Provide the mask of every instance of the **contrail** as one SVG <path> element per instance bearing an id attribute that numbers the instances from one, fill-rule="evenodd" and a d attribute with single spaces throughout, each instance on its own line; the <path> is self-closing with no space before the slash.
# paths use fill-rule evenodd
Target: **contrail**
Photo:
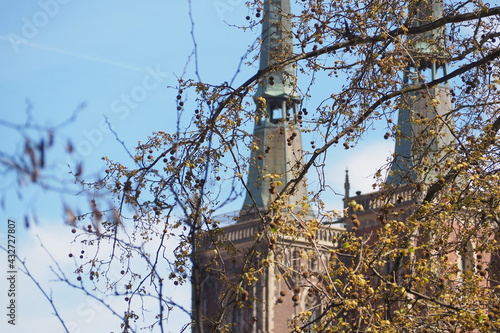
<path id="1" fill-rule="evenodd" d="M 144 69 L 120 63 L 105 59 L 95 57 L 83 54 L 71 52 L 69 51 L 56 48 L 49 46 L 30 42 L 24 40 L 20 42 L 20 45 L 24 45 L 29 47 L 48 51 L 65 55 L 82 59 L 94 62 L 106 64 L 130 70 L 139 72 L 144 73 Z M 11 43 L 12 41 L 8 38 L 4 36 L 0 36 L 0 40 L 6 41 Z"/>

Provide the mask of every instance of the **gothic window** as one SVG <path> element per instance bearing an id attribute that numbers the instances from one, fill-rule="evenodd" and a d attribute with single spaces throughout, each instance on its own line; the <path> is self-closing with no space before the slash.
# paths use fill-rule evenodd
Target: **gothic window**
<path id="1" fill-rule="evenodd" d="M 295 250 L 293 252 L 292 262 L 292 266 L 294 271 L 299 272 L 300 268 L 300 255 L 299 251 Z"/>
<path id="2" fill-rule="evenodd" d="M 214 276 L 211 276 L 202 286 L 202 291 L 203 297 L 201 306 L 203 310 L 202 313 L 210 315 L 214 314 L 218 306 L 216 302 L 218 293 L 218 289 L 214 280 Z"/>
<path id="3" fill-rule="evenodd" d="M 312 256 L 314 257 L 311 257 L 310 262 L 310 271 L 313 272 L 317 272 L 318 270 L 318 258 L 316 256 Z"/>
<path id="4" fill-rule="evenodd" d="M 466 246 L 465 249 L 458 254 L 457 263 L 459 271 L 459 278 L 461 281 L 463 274 L 464 274 L 469 271 L 470 272 L 474 273 L 476 269 L 476 255 L 472 243 L 469 241 Z"/>
<path id="5" fill-rule="evenodd" d="M 309 311 L 312 314 L 309 318 L 308 322 L 313 324 L 312 328 L 313 327 L 315 322 L 316 324 L 319 320 L 322 312 L 322 308 L 320 299 L 319 299 L 318 295 L 310 291 L 309 291 L 308 295 L 307 295 L 305 300 L 304 309 L 305 311 Z M 307 332 L 313 333 L 317 330 L 311 329 Z"/>

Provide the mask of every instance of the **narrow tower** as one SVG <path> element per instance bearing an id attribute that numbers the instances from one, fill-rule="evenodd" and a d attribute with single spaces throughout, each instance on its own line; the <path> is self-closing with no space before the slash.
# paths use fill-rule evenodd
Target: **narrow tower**
<path id="1" fill-rule="evenodd" d="M 265 0 L 261 42 L 260 69 L 266 73 L 259 83 L 255 97 L 256 109 L 256 121 L 253 134 L 253 149 L 250 157 L 246 196 L 238 222 L 225 227 L 217 236 L 223 239 L 224 245 L 216 248 L 213 243 L 199 246 L 198 257 L 203 276 L 199 287 L 202 300 L 192 302 L 199 305 L 201 326 L 210 332 L 223 327 L 239 333 L 276 333 L 289 331 L 290 321 L 306 310 L 314 312 L 320 310 L 318 298 L 310 295 L 304 285 L 316 281 L 314 277 L 307 279 L 300 272 L 304 270 L 315 272 L 326 267 L 330 253 L 326 249 L 332 246 L 332 239 L 345 230 L 326 225 L 319 228 L 314 237 L 323 252 L 311 255 L 308 261 L 300 253 L 308 253 L 311 248 L 310 238 L 298 236 L 289 237 L 284 233 L 278 233 L 276 227 L 271 227 L 271 217 L 261 218 L 262 213 L 270 212 L 273 202 L 287 183 L 296 178 L 302 164 L 303 156 L 300 132 L 300 114 L 298 110 L 300 99 L 296 86 L 295 72 L 292 65 L 282 67 L 278 65 L 293 53 L 290 13 L 290 0 Z M 288 196 L 279 198 L 289 207 L 307 198 L 307 189 L 304 180 L 296 188 L 295 192 Z M 309 211 L 304 212 L 301 204 L 299 213 L 289 215 L 288 223 L 302 224 L 311 217 Z M 269 267 L 258 266 L 264 261 L 271 263 Z M 254 281 L 248 280 L 248 276 L 257 277 Z"/>
<path id="2" fill-rule="evenodd" d="M 428 87 L 403 95 L 400 100 L 394 157 L 386 183 L 387 187 L 392 190 L 364 194 L 351 197 L 345 201 L 354 201 L 363 207 L 364 211 L 357 211 L 355 222 L 352 218 L 345 218 L 347 230 L 356 230 L 359 235 L 376 235 L 376 230 L 385 223 L 387 217 L 403 220 L 409 215 L 415 202 L 419 200 L 415 193 L 415 187 L 406 185 L 421 183 L 427 184 L 435 181 L 444 155 L 444 148 L 454 142 L 451 130 L 453 125 L 450 86 L 445 82 L 434 86 Z M 445 51 L 445 32 L 443 27 L 421 34 L 409 35 L 405 45 L 411 56 L 403 76 L 403 87 L 422 85 L 447 75 L 447 64 L 443 55 Z M 413 27 L 422 26 L 438 19 L 443 16 L 443 0 L 420 0 L 408 9 L 409 18 L 413 20 Z M 394 207 L 388 211 L 385 207 L 388 203 Z M 397 215 L 389 215 L 396 211 Z"/>
<path id="3" fill-rule="evenodd" d="M 254 130 L 254 148 L 251 155 L 247 185 L 248 190 L 242 209 L 244 217 L 250 215 L 257 210 L 265 211 L 280 192 L 285 184 L 294 179 L 303 161 L 301 137 L 299 127 L 299 121 L 297 117 L 300 98 L 296 86 L 295 70 L 291 64 L 277 70 L 272 69 L 293 52 L 290 13 L 290 0 L 265 0 L 264 5 L 263 27 L 261 39 L 260 70 L 271 69 L 261 80 L 254 98 L 257 106 L 257 115 Z M 288 203 L 292 204 L 308 195 L 306 187 L 302 182 L 294 194 L 288 198 Z"/>
<path id="4" fill-rule="evenodd" d="M 345 173 L 346 171 L 344 186 L 345 193 L 344 197 L 345 201 L 350 197 L 350 184 L 349 180 L 348 169 L 346 169 Z M 346 205 L 346 202 L 345 203 Z"/>
<path id="5" fill-rule="evenodd" d="M 398 120 L 398 130 L 393 163 L 386 183 L 391 186 L 403 185 L 412 182 L 432 181 L 435 174 L 436 168 L 440 161 L 442 148 L 450 144 L 453 140 L 450 129 L 453 124 L 451 113 L 450 85 L 446 82 L 435 86 L 410 93 L 402 97 Z M 444 28 L 439 28 L 424 34 L 412 35 L 407 42 L 411 53 L 411 62 L 404 73 L 403 82 L 404 86 L 418 85 L 430 82 L 447 74 L 447 65 L 442 55 L 445 48 L 445 35 Z M 421 0 L 413 8 L 409 8 L 410 15 L 415 17 L 414 27 L 424 25 L 443 16 L 443 0 Z M 414 170 L 417 165 L 421 172 Z"/>

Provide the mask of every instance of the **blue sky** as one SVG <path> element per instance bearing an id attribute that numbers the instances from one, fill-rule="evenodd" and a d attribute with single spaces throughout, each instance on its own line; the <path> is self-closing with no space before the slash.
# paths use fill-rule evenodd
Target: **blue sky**
<path id="1" fill-rule="evenodd" d="M 27 99 L 31 104 L 32 115 L 38 124 L 53 125 L 69 117 L 79 104 L 86 103 L 76 122 L 64 128 L 55 139 L 60 143 L 71 139 L 77 152 L 71 157 L 57 150 L 50 154 L 53 170 L 58 170 L 62 181 L 67 180 L 67 165 L 83 158 L 89 177 L 103 168 L 101 157 L 106 156 L 119 160 L 127 156 L 105 125 L 105 117 L 130 149 L 155 130 L 170 131 L 174 129 L 175 105 L 176 77 L 181 76 L 187 67 L 187 77 L 194 77 L 194 62 L 186 63 L 193 50 L 188 1 L 132 0 L 111 1 L 81 0 L 2 0 L 0 4 L 0 119 L 12 122 L 23 122 L 26 117 Z M 108 321 L 109 315 L 96 304 L 59 284 L 51 284 L 50 261 L 35 236 L 40 237 L 51 253 L 71 271 L 71 263 L 67 263 L 67 254 L 78 246 L 70 242 L 71 235 L 62 218 L 61 200 L 78 203 L 78 196 L 64 196 L 29 187 L 19 188 L 13 178 L 5 177 L 0 188 L 5 198 L 5 208 L 1 214 L 0 242 L 4 244 L 6 229 L 3 222 L 10 218 L 18 221 L 19 252 L 45 287 L 54 292 L 56 301 L 74 327 L 74 332 L 98 332 L 115 329 L 117 324 Z M 243 0 L 192 0 L 195 39 L 198 45 L 199 73 L 203 80 L 215 84 L 232 80 L 241 58 L 260 33 L 260 29 L 243 31 L 230 26 L 246 24 L 245 16 L 250 14 Z M 327 161 L 327 183 L 342 194 L 345 167 L 351 170 L 351 191 L 370 191 L 370 176 L 389 154 L 393 143 L 382 140 L 383 134 L 374 134 L 379 139 L 366 141 L 357 148 L 346 152 L 341 147 L 332 152 Z M 18 283 L 19 295 L 18 326 L 14 329 L 6 324 L 2 313 L 0 324 L 1 332 L 28 332 L 44 326 L 43 332 L 63 332 L 48 304 L 30 281 L 20 274 Z M 14 151 L 24 144 L 14 131 L 2 128 L 0 135 L 1 151 Z M 39 215 L 39 225 L 23 228 L 23 216 L 34 211 Z M 179 314 L 168 329 L 176 333 L 187 319 Z M 236 82 L 241 82 L 257 69 L 245 66 L 238 75 Z M 341 196 L 333 196 L 325 200 L 335 208 L 341 207 Z M 0 302 L 5 299 L 4 273 L 0 271 Z M 319 81 L 318 89 L 341 83 L 329 80 Z M 187 288 L 174 290 L 181 298 L 189 299 Z M 22 201 L 16 194 L 23 191 Z M 3 268 L 4 256 L 0 255 Z"/>

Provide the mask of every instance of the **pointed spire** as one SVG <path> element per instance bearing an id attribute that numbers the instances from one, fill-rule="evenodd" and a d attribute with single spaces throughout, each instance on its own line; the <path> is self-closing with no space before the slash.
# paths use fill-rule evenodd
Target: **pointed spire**
<path id="1" fill-rule="evenodd" d="M 398 133 L 395 149 L 395 156 L 390 172 L 386 181 L 387 185 L 397 185 L 417 181 L 428 180 L 433 174 L 440 152 L 444 146 L 449 145 L 453 140 L 450 130 L 453 124 L 450 112 L 452 108 L 449 83 L 443 83 L 432 88 L 414 92 L 404 96 L 401 101 L 402 107 L 399 111 L 398 120 Z M 420 84 L 424 82 L 429 82 L 447 74 L 447 67 L 443 54 L 445 47 L 445 30 L 441 28 L 430 32 L 409 37 L 408 42 L 411 49 L 412 62 L 404 73 L 403 81 L 404 85 Z M 413 26 L 419 26 L 433 21 L 443 16 L 443 0 L 422 0 L 408 10 L 415 19 Z M 418 174 L 414 169 L 415 164 L 428 170 L 425 174 Z"/>
<path id="2" fill-rule="evenodd" d="M 262 70 L 280 63 L 288 56 L 293 53 L 293 38 L 291 30 L 291 17 L 290 0 L 265 0 L 264 7 L 263 27 L 261 39 L 260 68 Z M 292 65 L 290 64 L 280 70 L 271 72 L 259 85 L 258 91 L 256 97 L 270 98 L 275 97 L 298 99 L 300 98 L 296 91 L 296 82 L 295 71 Z"/>
<path id="3" fill-rule="evenodd" d="M 348 172 L 348 169 L 346 168 L 345 172 L 346 172 L 345 178 L 344 189 L 345 190 L 345 194 L 344 198 L 347 199 L 351 196 L 349 195 L 350 185 Z"/>
<path id="4" fill-rule="evenodd" d="M 268 210 L 271 204 L 286 184 L 297 176 L 297 172 L 303 163 L 302 144 L 299 125 L 295 120 L 300 99 L 296 91 L 296 82 L 295 71 L 292 64 L 278 70 L 274 70 L 260 82 L 255 98 L 258 115 L 254 129 L 254 148 L 251 154 L 247 186 L 247 192 L 243 207 L 243 213 L 250 212 L 256 208 L 260 210 Z M 264 9 L 260 69 L 264 69 L 278 64 L 293 53 L 293 46 L 291 28 L 290 0 L 265 0 Z M 305 182 L 297 186 L 296 192 L 287 198 L 288 203 L 293 204 L 307 196 L 307 188 Z"/>

